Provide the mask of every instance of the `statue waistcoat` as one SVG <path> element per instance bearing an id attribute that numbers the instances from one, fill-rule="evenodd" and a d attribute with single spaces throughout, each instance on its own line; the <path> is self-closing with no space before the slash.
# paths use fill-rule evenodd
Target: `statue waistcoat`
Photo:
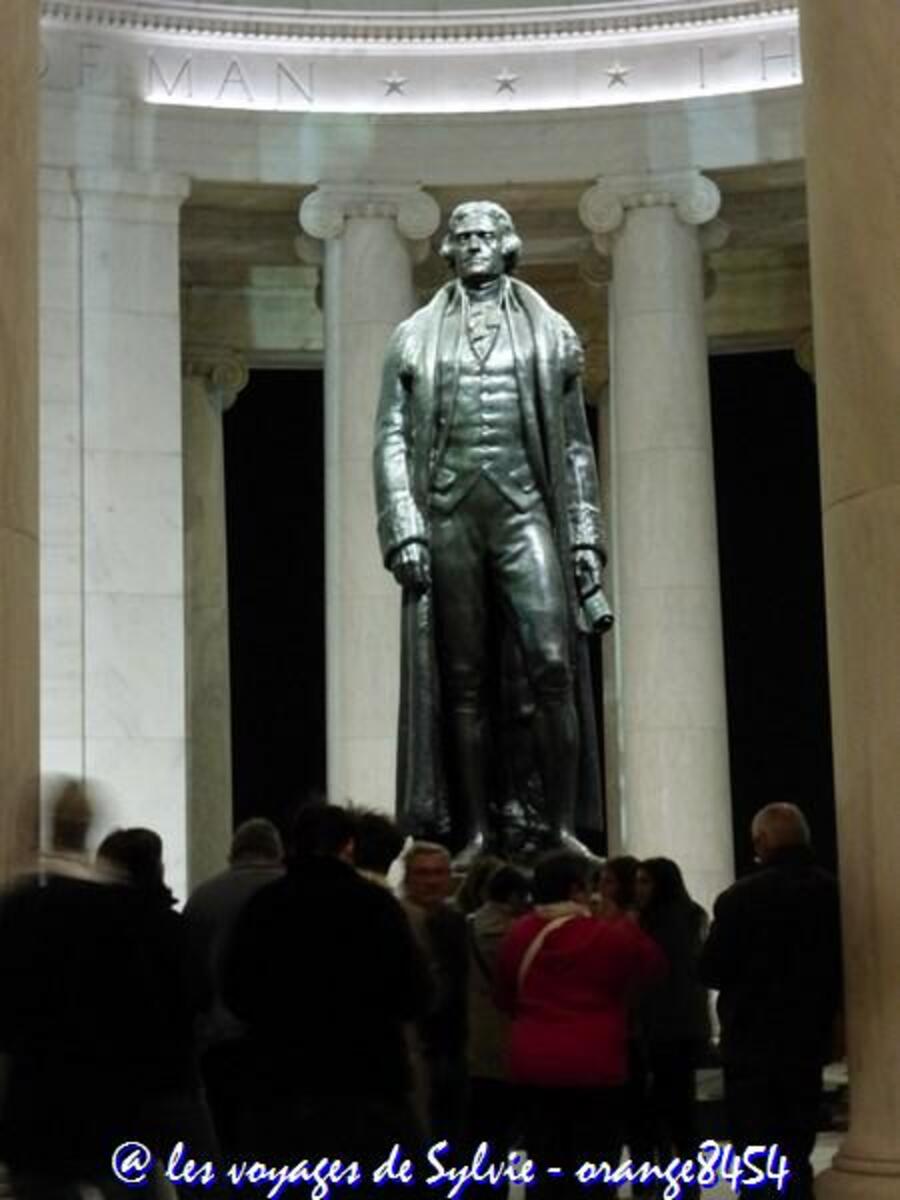
<path id="1" fill-rule="evenodd" d="M 480 477 L 484 477 L 519 511 L 526 511 L 542 500 L 526 453 L 521 404 L 513 350 L 506 321 L 501 320 L 490 344 L 484 347 L 483 357 L 474 348 L 465 329 L 459 341 L 458 379 L 452 405 L 445 401 L 437 419 L 437 430 L 442 449 L 432 473 L 429 502 L 432 511 L 451 513 L 471 490 Z"/>

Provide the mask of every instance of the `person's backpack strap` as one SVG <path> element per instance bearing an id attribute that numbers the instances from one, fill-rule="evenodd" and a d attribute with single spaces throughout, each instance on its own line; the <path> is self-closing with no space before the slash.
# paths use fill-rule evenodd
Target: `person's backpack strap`
<path id="1" fill-rule="evenodd" d="M 574 918 L 574 914 L 570 913 L 549 921 L 537 934 L 528 947 L 521 961 L 517 975 L 517 989 L 520 994 L 528 973 L 536 957 L 550 934 Z"/>

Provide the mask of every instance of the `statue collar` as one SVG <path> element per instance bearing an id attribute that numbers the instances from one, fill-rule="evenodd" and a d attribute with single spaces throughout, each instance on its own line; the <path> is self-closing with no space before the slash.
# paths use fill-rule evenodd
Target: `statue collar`
<path id="1" fill-rule="evenodd" d="M 457 279 L 450 284 L 450 294 L 448 298 L 448 309 L 458 308 L 464 311 L 470 305 L 473 294 Z M 498 289 L 491 295 L 491 299 L 501 308 L 506 308 L 508 304 L 515 303 L 515 294 L 510 277 L 505 274 L 500 277 Z"/>

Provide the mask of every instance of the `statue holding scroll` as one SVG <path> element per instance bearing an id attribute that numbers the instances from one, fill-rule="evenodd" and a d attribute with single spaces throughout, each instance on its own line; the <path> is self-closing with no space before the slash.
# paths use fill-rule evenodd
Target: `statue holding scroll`
<path id="1" fill-rule="evenodd" d="M 553 844 L 583 850 L 575 831 L 599 826 L 601 794 L 587 632 L 606 629 L 612 620 L 600 586 L 606 550 L 594 456 L 583 409 L 581 348 L 571 326 L 531 288 L 510 276 L 522 245 L 507 212 L 495 203 L 474 201 L 453 210 L 441 252 L 457 276 L 396 330 L 388 347 L 375 434 L 374 466 L 378 529 L 385 564 L 403 588 L 402 684 L 398 756 L 398 813 L 409 833 L 450 841 L 462 866 L 490 845 L 514 854 Z"/>

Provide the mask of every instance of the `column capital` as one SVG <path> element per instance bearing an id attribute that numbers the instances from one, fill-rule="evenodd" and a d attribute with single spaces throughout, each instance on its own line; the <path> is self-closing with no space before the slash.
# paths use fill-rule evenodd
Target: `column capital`
<path id="1" fill-rule="evenodd" d="M 606 237 L 621 228 L 630 210 L 652 207 L 672 207 L 681 221 L 692 226 L 709 226 L 717 216 L 722 200 L 717 184 L 697 170 L 688 170 L 609 176 L 602 177 L 582 195 L 579 204 L 579 215 L 583 223 L 592 232 L 597 249 L 605 253 L 607 248 Z M 716 222 L 718 228 L 717 241 L 721 245 L 725 226 Z"/>
<path id="2" fill-rule="evenodd" d="M 399 232 L 414 243 L 428 238 L 437 230 L 440 220 L 440 208 L 431 195 L 417 186 L 404 186 L 373 184 L 325 184 L 320 185 L 302 201 L 299 212 L 299 221 L 302 231 L 311 237 L 324 240 L 340 237 L 347 217 L 388 217 L 395 219 Z"/>
<path id="3" fill-rule="evenodd" d="M 239 393 L 246 385 L 249 379 L 249 371 L 243 356 L 228 348 L 191 346 L 185 348 L 183 355 L 183 375 L 185 379 L 198 379 L 204 386 L 210 403 L 221 415 L 233 406 Z"/>
<path id="4" fill-rule="evenodd" d="M 190 176 L 166 172 L 141 172 L 111 169 L 79 168 L 72 171 L 72 189 L 83 212 L 96 219 L 142 220 L 168 223 L 176 220 L 181 206 L 192 190 Z"/>

